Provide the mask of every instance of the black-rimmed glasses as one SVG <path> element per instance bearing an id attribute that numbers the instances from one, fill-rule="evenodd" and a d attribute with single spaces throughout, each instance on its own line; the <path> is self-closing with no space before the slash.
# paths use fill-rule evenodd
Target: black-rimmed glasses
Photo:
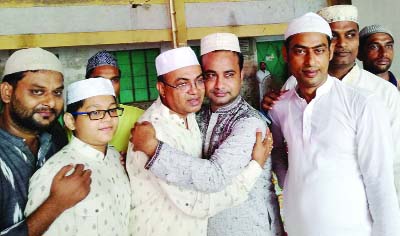
<path id="1" fill-rule="evenodd" d="M 85 115 L 89 116 L 89 119 L 92 120 L 99 120 L 104 118 L 106 114 L 107 113 L 108 113 L 110 117 L 117 117 L 122 115 L 124 110 L 124 108 L 118 107 L 114 108 L 113 108 L 106 110 L 98 110 L 87 112 L 73 112 L 70 114 L 75 115 Z"/>
<path id="2" fill-rule="evenodd" d="M 200 88 L 204 88 L 204 82 L 205 82 L 203 78 L 198 78 L 192 83 L 189 81 L 181 83 L 177 85 L 172 85 L 168 83 L 163 80 L 160 80 L 162 83 L 172 88 L 177 89 L 183 92 L 187 92 L 191 89 L 192 89 L 193 84 L 194 84 L 195 87 L 199 89 Z"/>

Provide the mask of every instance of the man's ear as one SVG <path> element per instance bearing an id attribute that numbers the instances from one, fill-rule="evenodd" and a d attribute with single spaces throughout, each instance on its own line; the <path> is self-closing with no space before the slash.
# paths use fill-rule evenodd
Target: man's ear
<path id="1" fill-rule="evenodd" d="M 7 82 L 2 82 L 0 85 L 0 91 L 1 99 L 3 103 L 10 103 L 11 99 L 14 89 L 12 85 Z"/>
<path id="2" fill-rule="evenodd" d="M 329 61 L 331 61 L 334 55 L 335 45 L 335 43 L 331 42 L 330 46 L 329 50 L 330 48 L 329 53 L 330 53 L 329 57 Z"/>
<path id="3" fill-rule="evenodd" d="M 75 129 L 75 119 L 71 113 L 66 112 L 63 117 L 65 125 L 69 130 L 74 131 Z"/>
<path id="4" fill-rule="evenodd" d="M 158 81 L 156 85 L 157 89 L 159 93 L 160 97 L 165 97 L 165 89 L 164 91 L 165 86 L 162 82 Z"/>
<path id="5" fill-rule="evenodd" d="M 241 80 L 243 83 L 244 75 L 244 69 L 242 69 L 240 73 Z"/>

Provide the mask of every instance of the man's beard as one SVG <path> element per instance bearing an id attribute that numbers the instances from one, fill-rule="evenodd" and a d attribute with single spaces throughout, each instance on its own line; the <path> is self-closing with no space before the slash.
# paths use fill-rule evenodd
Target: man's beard
<path id="1" fill-rule="evenodd" d="M 388 64 L 382 67 L 377 66 L 373 65 L 372 64 L 371 68 L 368 68 L 371 73 L 376 74 L 381 74 L 386 72 L 390 69 L 391 65 L 391 64 L 392 63 Z"/>
<path id="2" fill-rule="evenodd" d="M 34 108 L 32 111 L 27 108 L 21 103 L 20 103 L 18 99 L 12 99 L 11 104 L 10 115 L 14 123 L 20 128 L 27 131 L 31 131 L 38 132 L 40 133 L 48 130 L 57 121 L 56 117 L 58 117 L 59 113 L 57 114 L 56 110 L 55 110 L 51 108 Z M 53 120 L 47 124 L 43 124 L 36 120 L 35 120 L 33 116 L 38 112 L 43 111 L 43 110 L 48 111 L 54 114 Z"/>

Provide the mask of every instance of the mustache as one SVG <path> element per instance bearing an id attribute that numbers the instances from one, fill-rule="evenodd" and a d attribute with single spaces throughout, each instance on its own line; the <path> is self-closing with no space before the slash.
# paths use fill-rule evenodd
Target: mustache
<path id="1" fill-rule="evenodd" d="M 34 113 L 46 112 L 50 113 L 57 114 L 57 111 L 55 109 L 51 108 L 41 107 L 43 108 L 38 108 L 34 109 Z"/>
<path id="2" fill-rule="evenodd" d="M 334 53 L 351 53 L 351 50 L 345 49 L 336 49 L 335 48 Z"/>
<path id="3" fill-rule="evenodd" d="M 224 92 L 222 93 L 227 92 L 228 92 L 226 89 L 216 88 L 212 89 L 211 88 L 210 92 Z"/>
<path id="4" fill-rule="evenodd" d="M 390 61 L 392 60 L 387 57 L 380 57 L 376 59 L 379 60 L 385 60 Z"/>

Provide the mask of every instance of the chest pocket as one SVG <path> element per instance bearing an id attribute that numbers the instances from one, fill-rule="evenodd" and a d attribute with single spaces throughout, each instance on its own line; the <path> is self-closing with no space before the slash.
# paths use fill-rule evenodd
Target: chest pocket
<path id="1" fill-rule="evenodd" d="M 77 236 L 83 235 L 88 236 L 86 235 L 91 235 L 95 236 L 102 232 L 103 226 L 107 225 L 107 221 L 104 216 L 105 214 L 105 199 L 101 197 L 92 198 L 86 199 L 79 203 L 74 207 L 75 223 L 76 228 Z"/>

